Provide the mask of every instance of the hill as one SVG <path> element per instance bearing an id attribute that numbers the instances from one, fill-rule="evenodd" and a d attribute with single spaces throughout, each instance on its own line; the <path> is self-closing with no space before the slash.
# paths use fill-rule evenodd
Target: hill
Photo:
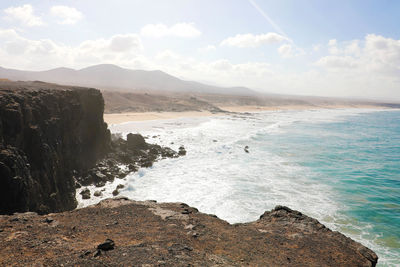
<path id="1" fill-rule="evenodd" d="M 139 90 L 144 91 L 170 92 L 189 93 L 208 93 L 238 95 L 253 95 L 257 94 L 256 92 L 244 87 L 233 87 L 227 88 L 203 84 L 198 82 L 182 80 L 159 70 L 150 71 L 125 69 L 115 65 L 109 64 L 101 64 L 78 70 L 67 68 L 58 68 L 45 71 L 25 71 L 12 69 L 0 68 L 0 78 L 3 78 L 18 81 L 29 81 L 38 80 L 48 82 L 68 85 L 94 87 L 105 90 L 112 91 L 135 91 Z"/>

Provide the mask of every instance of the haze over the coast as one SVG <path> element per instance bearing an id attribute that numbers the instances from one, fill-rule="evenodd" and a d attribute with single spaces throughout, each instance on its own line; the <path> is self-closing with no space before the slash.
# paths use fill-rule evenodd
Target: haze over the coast
<path id="1" fill-rule="evenodd" d="M 2 0 L 0 8 L 0 266 L 373 266 L 398 266 L 400 257 L 400 1 L 394 0 L 131 0 L 35 0 Z"/>
<path id="2" fill-rule="evenodd" d="M 160 70 L 185 80 L 192 80 L 225 87 L 242 86 L 269 93 L 345 97 L 359 97 L 373 99 L 400 100 L 400 30 L 398 23 L 399 1 L 353 1 L 349 2 L 303 1 L 259 1 L 255 0 L 241 1 L 179 1 L 118 1 L 91 0 L 87 1 L 1 1 L 0 6 L 0 67 L 38 71 L 62 67 L 79 69 L 98 64 L 114 64 L 128 69 L 147 70 Z"/>

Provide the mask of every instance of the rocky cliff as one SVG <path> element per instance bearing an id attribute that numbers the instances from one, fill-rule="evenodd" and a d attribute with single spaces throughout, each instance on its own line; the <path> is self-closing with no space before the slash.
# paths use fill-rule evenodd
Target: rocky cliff
<path id="1" fill-rule="evenodd" d="M 122 198 L 105 200 L 94 206 L 67 212 L 42 216 L 33 213 L 17 214 L 10 216 L 0 216 L 0 255 L 0 265 L 5 266 L 178 266 L 376 266 L 377 256 L 373 251 L 337 232 L 331 231 L 317 221 L 299 212 L 280 206 L 262 215 L 259 220 L 249 223 L 232 225 L 212 215 L 204 214 L 183 203 L 157 203 L 153 201 L 139 202 Z"/>
<path id="2" fill-rule="evenodd" d="M 110 134 L 103 120 L 104 101 L 100 91 L 94 89 L 73 87 L 65 87 L 38 82 L 26 83 L 18 83 L 0 82 L 0 213 L 12 213 L 18 211 L 35 211 L 42 213 L 70 210 L 76 207 L 75 192 L 75 183 L 73 177 L 73 172 L 84 171 L 90 167 L 110 149 Z"/>

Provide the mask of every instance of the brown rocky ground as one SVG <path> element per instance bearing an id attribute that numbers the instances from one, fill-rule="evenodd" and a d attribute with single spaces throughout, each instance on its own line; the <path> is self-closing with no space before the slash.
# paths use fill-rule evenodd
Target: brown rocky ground
<path id="1" fill-rule="evenodd" d="M 378 258 L 374 252 L 339 233 L 331 231 L 314 219 L 284 207 L 278 207 L 269 212 L 265 212 L 256 222 L 232 225 L 212 215 L 203 214 L 183 203 L 136 202 L 120 198 L 105 200 L 94 206 L 72 211 L 41 216 L 34 213 L 25 213 L 8 216 L 0 216 L 0 266 L 7 266 L 375 266 Z M 98 249 L 96 248 L 107 239 L 113 239 L 109 243 Z"/>

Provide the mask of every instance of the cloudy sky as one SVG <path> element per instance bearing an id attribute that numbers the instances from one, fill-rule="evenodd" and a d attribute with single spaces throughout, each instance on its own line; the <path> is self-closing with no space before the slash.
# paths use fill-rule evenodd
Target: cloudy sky
<path id="1" fill-rule="evenodd" d="M 246 86 L 266 92 L 290 94 L 375 98 L 400 100 L 400 1 L 394 0 L 335 0 L 330 1 L 310 0 L 132 0 L 45 0 L 39 1 L 1 0 L 0 5 L 0 66 L 28 70 L 44 70 L 63 66 L 77 69 L 100 63 L 112 63 L 126 68 L 151 70 L 159 69 L 181 78 L 225 86 Z"/>

